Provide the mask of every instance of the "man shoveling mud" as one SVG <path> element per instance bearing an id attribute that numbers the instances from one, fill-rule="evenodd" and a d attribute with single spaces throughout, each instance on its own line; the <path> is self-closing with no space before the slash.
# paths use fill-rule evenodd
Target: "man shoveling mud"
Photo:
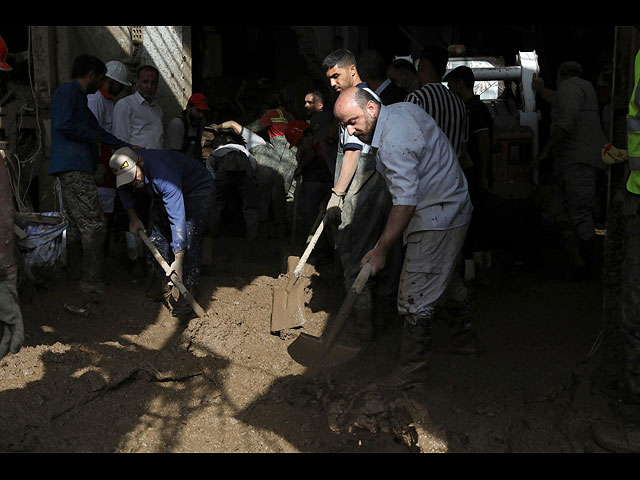
<path id="1" fill-rule="evenodd" d="M 120 199 L 130 218 L 130 229 L 133 233 L 145 228 L 135 212 L 135 202 L 132 189 L 142 189 L 153 198 L 149 222 L 150 240 L 170 265 L 171 271 L 176 273 L 191 293 L 198 285 L 202 254 L 203 237 L 209 214 L 213 191 L 213 181 L 203 164 L 178 151 L 149 149 L 136 152 L 129 148 L 121 148 L 114 153 L 110 160 L 110 167 L 115 175 Z M 188 306 L 183 300 L 173 308 L 173 313 L 185 313 Z M 165 294 L 169 293 L 166 280 L 159 280 L 159 287 Z M 152 272 L 156 272 L 157 278 L 163 278 L 165 274 L 158 271 L 157 263 L 153 263 Z"/>
<path id="2" fill-rule="evenodd" d="M 380 385 L 394 387 L 408 387 L 425 381 L 431 347 L 431 326 L 435 306 L 448 300 L 457 323 L 456 337 L 462 346 L 470 345 L 474 348 L 475 334 L 470 324 L 465 287 L 451 280 L 464 242 L 472 212 L 466 179 L 450 143 L 431 117 L 420 107 L 405 102 L 384 106 L 365 90 L 351 87 L 342 92 L 335 104 L 334 114 L 338 120 L 350 133 L 376 149 L 377 168 L 385 179 L 392 198 L 393 204 L 387 223 L 374 248 L 366 253 L 361 263 L 371 262 L 373 275 L 384 267 L 387 250 L 402 234 L 406 247 L 406 254 L 400 281 L 397 305 L 399 314 L 404 318 L 399 367 L 378 381 Z"/>

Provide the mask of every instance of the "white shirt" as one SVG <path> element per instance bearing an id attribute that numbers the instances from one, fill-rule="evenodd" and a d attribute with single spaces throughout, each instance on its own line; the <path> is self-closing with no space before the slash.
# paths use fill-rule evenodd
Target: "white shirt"
<path id="1" fill-rule="evenodd" d="M 113 113 L 113 134 L 118 138 L 133 145 L 137 145 L 149 149 L 165 149 L 164 134 L 164 130 L 162 120 L 163 115 L 161 107 L 155 100 L 150 103 L 137 92 L 116 102 Z"/>
<path id="2" fill-rule="evenodd" d="M 88 106 L 98 121 L 99 125 L 108 132 L 112 133 L 112 121 L 114 106 L 114 102 L 112 98 L 107 98 L 99 89 L 98 91 L 87 96 Z"/>

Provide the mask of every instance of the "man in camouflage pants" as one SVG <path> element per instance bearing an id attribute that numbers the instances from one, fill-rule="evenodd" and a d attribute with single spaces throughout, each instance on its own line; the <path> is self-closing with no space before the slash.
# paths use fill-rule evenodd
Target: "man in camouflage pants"
<path id="1" fill-rule="evenodd" d="M 72 81 L 61 85 L 53 95 L 51 103 L 51 159 L 48 174 L 59 177 L 64 213 L 68 217 L 69 225 L 67 231 L 67 272 L 71 280 L 79 279 L 81 289 L 87 293 L 102 294 L 102 275 L 106 222 L 100 202 L 96 185 L 96 179 L 107 174 L 99 158 L 98 145 L 102 143 L 115 149 L 131 145 L 120 140 L 99 126 L 97 120 L 88 107 L 87 95 L 96 91 L 101 84 L 107 70 L 105 65 L 100 59 L 87 55 L 81 55 L 74 60 L 72 71 Z"/>

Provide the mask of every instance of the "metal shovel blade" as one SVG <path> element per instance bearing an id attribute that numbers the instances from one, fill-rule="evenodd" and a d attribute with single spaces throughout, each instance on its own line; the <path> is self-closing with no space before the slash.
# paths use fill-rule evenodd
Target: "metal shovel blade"
<path id="1" fill-rule="evenodd" d="M 279 286 L 273 288 L 273 301 L 270 330 L 272 333 L 291 328 L 300 327 L 305 323 L 303 312 L 304 306 L 304 287 L 305 289 L 304 272 L 306 263 L 322 232 L 324 227 L 323 217 L 319 216 L 316 222 L 316 229 L 308 244 L 302 257 L 289 256 L 287 260 L 288 266 L 286 276 L 280 279 L 281 281 Z"/>
<path id="2" fill-rule="evenodd" d="M 298 363 L 306 367 L 321 366 L 335 366 L 348 361 L 354 357 L 359 353 L 360 349 L 355 347 L 340 344 L 336 342 L 328 350 L 326 342 L 322 339 L 305 333 L 300 333 L 296 340 L 289 345 L 288 352 L 292 359 Z"/>
<path id="3" fill-rule="evenodd" d="M 281 285 L 273 288 L 273 301 L 270 332 L 278 332 L 285 329 L 293 328 L 302 326 L 305 322 L 304 313 L 304 293 L 306 282 L 303 278 L 295 278 L 290 273 L 285 286 Z M 295 259 L 298 257 L 289 257 L 290 262 Z"/>
<path id="4" fill-rule="evenodd" d="M 304 366 L 334 366 L 346 362 L 355 356 L 361 349 L 341 344 L 335 340 L 342 329 L 354 305 L 356 298 L 360 293 L 370 275 L 372 268 L 371 264 L 367 262 L 361 269 L 358 275 L 341 306 L 333 322 L 320 338 L 301 333 L 289 347 L 288 352 L 292 359 Z"/>

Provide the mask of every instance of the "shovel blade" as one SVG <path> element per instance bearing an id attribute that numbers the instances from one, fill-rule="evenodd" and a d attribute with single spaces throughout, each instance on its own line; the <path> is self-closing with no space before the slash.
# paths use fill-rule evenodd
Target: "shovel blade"
<path id="1" fill-rule="evenodd" d="M 348 361 L 357 355 L 360 350 L 359 348 L 345 345 L 336 342 L 327 350 L 327 345 L 323 339 L 302 332 L 288 347 L 288 352 L 292 359 L 298 363 L 306 367 L 319 366 L 335 366 Z"/>
<path id="2" fill-rule="evenodd" d="M 273 299 L 270 332 L 278 332 L 286 329 L 300 327 L 305 323 L 304 313 L 304 286 L 302 282 L 296 282 L 291 288 L 281 287 L 273 289 Z"/>
<path id="3" fill-rule="evenodd" d="M 301 327 L 306 321 L 304 317 L 305 293 L 305 287 L 308 283 L 307 277 L 311 275 L 310 270 L 306 264 L 299 276 L 296 280 L 293 273 L 300 259 L 301 258 L 291 255 L 288 259 L 288 270 L 287 275 L 280 278 L 280 285 L 273 288 L 273 300 L 270 331 L 276 333 L 282 330 Z"/>

